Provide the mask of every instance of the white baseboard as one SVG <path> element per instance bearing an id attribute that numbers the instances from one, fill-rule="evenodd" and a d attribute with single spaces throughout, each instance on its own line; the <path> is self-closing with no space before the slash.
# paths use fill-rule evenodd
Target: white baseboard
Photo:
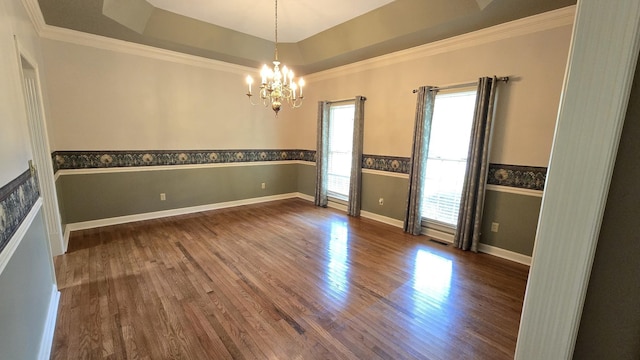
<path id="1" fill-rule="evenodd" d="M 365 211 L 361 211 L 361 215 L 362 217 L 377 221 L 383 223 L 394 226 L 394 227 L 403 228 L 403 221 L 388 217 L 374 213 Z"/>
<path id="2" fill-rule="evenodd" d="M 60 298 L 60 293 L 57 289 L 56 285 L 53 285 L 52 290 L 45 326 L 43 332 L 39 350 L 38 359 L 43 360 L 50 359 L 52 346 L 53 342 L 59 302 Z"/>
<path id="3" fill-rule="evenodd" d="M 432 238 L 436 240 L 452 244 L 454 240 L 454 235 L 434 229 L 430 228 L 423 227 L 422 230 L 421 234 Z"/>
<path id="4" fill-rule="evenodd" d="M 347 205 L 331 201 L 328 201 L 328 207 L 336 209 L 342 211 L 347 212 L 348 210 Z"/>
<path id="5" fill-rule="evenodd" d="M 296 195 L 297 197 L 307 201 L 314 202 L 314 197 L 303 193 L 297 193 Z"/>
<path id="6" fill-rule="evenodd" d="M 481 252 L 495 256 L 512 261 L 529 266 L 531 265 L 531 257 L 518 253 L 496 247 L 480 243 L 478 249 Z"/>
<path id="7" fill-rule="evenodd" d="M 292 198 L 299 198 L 313 202 L 315 198 L 306 194 L 297 192 L 291 193 L 269 196 L 219 203 L 161 211 L 132 215 L 97 220 L 67 224 L 65 228 L 64 240 L 65 242 L 65 252 L 69 240 L 70 232 L 74 231 L 133 222 L 186 214 L 252 204 Z M 478 251 L 526 265 L 531 265 L 531 257 L 499 248 L 480 243 Z M 373 220 L 399 228 L 403 228 L 403 221 L 366 211 L 361 211 L 361 216 L 365 218 Z M 444 242 L 453 243 L 453 235 L 429 228 L 424 228 L 422 234 Z M 329 202 L 328 206 L 343 211 L 347 209 L 345 205 L 333 202 Z"/>
<path id="8" fill-rule="evenodd" d="M 70 229 L 68 225 L 65 225 L 63 232 L 64 233 L 63 238 L 63 254 L 65 254 L 67 252 L 70 235 Z"/>
<path id="9" fill-rule="evenodd" d="M 175 209 L 123 216 L 96 220 L 81 222 L 67 224 L 65 234 L 67 237 L 69 232 L 107 226 L 154 219 L 200 212 L 226 208 L 272 201 L 298 197 L 298 193 L 283 194 L 225 202 Z"/>
<path id="10" fill-rule="evenodd" d="M 395 219 L 374 213 L 365 211 L 361 211 L 361 217 L 373 220 L 390 225 L 401 228 L 403 227 L 403 221 Z M 327 206 L 329 207 L 343 211 L 347 212 L 347 206 L 337 203 L 329 201 Z M 314 202 L 314 197 L 303 193 L 298 193 L 297 197 L 307 201 Z"/>

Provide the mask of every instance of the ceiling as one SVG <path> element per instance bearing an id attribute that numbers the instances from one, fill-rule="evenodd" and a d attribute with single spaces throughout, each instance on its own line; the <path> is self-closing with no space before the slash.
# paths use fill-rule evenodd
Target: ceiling
<path id="1" fill-rule="evenodd" d="M 278 0 L 278 46 L 279 58 L 301 75 L 319 71 L 462 34 L 525 17 L 573 5 L 575 0 L 324 0 Z M 242 65 L 254 67 L 273 60 L 275 5 L 272 0 L 181 0 L 38 0 L 45 22 L 50 25 Z"/>
<path id="2" fill-rule="evenodd" d="M 170 0 L 146 0 L 153 6 L 181 15 L 268 40 L 274 42 L 275 8 L 274 0 L 245 0 L 223 1 L 201 0 L 180 1 Z M 394 0 L 325 0 L 321 1 L 297 0 L 278 0 L 278 41 L 283 42 L 297 42 L 376 9 Z"/>

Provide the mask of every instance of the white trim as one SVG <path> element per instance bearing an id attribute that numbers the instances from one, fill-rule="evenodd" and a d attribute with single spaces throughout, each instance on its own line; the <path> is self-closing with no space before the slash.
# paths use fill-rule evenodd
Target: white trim
<path id="1" fill-rule="evenodd" d="M 310 166 L 314 166 L 315 168 L 316 164 L 317 163 L 310 161 L 302 161 L 298 160 L 298 164 L 308 165 Z"/>
<path id="2" fill-rule="evenodd" d="M 382 176 L 395 177 L 400 178 L 407 179 L 409 178 L 409 174 L 400 173 L 385 171 L 370 169 L 362 169 L 362 173 L 377 175 Z"/>
<path id="3" fill-rule="evenodd" d="M 65 244 L 68 244 L 69 237 L 71 231 L 84 230 L 99 227 L 153 219 L 199 212 L 232 207 L 292 198 L 299 198 L 310 202 L 314 202 L 314 197 L 300 192 L 227 202 L 170 210 L 125 216 L 84 222 L 67 224 L 65 231 Z M 479 251 L 495 256 L 527 265 L 531 264 L 531 257 L 484 244 L 480 244 Z M 361 217 L 376 221 L 399 228 L 403 228 L 403 221 L 366 211 L 361 211 Z M 453 241 L 453 235 L 433 229 L 423 227 L 422 234 L 428 237 L 451 244 Z M 346 212 L 347 206 L 329 200 L 328 207 Z"/>
<path id="4" fill-rule="evenodd" d="M 567 7 L 528 17 L 501 24 L 480 30 L 392 53 L 308 75 L 306 77 L 308 81 L 319 81 L 361 72 L 390 65 L 396 65 L 400 62 L 412 60 L 480 45 L 501 40 L 520 37 L 525 35 L 553 29 L 564 26 L 568 26 L 573 23 L 576 6 L 572 5 Z"/>
<path id="5" fill-rule="evenodd" d="M 243 75 L 248 71 L 253 72 L 256 68 L 225 62 L 158 48 L 150 46 L 78 31 L 49 25 L 45 23 L 37 0 L 21 0 L 35 29 L 39 36 L 43 38 L 121 53 L 177 63 L 203 68 L 228 72 Z"/>
<path id="6" fill-rule="evenodd" d="M 299 193 L 288 193 L 283 194 L 245 199 L 197 206 L 174 209 L 145 213 L 116 217 L 67 224 L 66 228 L 69 232 L 107 226 L 167 217 L 194 213 L 239 206 L 260 203 L 297 197 Z"/>
<path id="7" fill-rule="evenodd" d="M 38 359 L 42 360 L 46 360 L 50 359 L 52 346 L 54 337 L 55 325 L 56 325 L 58 309 L 60 297 L 60 293 L 57 289 L 56 285 L 54 283 L 52 290 L 45 325 L 42 336 L 39 350 Z"/>
<path id="8" fill-rule="evenodd" d="M 432 228 L 424 227 L 423 225 L 422 229 L 421 234 L 432 238 L 441 241 L 451 244 L 454 242 L 454 235 L 452 234 L 441 231 Z"/>
<path id="9" fill-rule="evenodd" d="M 329 200 L 327 205 L 328 207 L 347 212 L 347 205 L 330 200 Z"/>
<path id="10" fill-rule="evenodd" d="M 0 274 L 1 274 L 25 236 L 30 227 L 41 208 L 43 204 L 42 198 L 38 198 L 27 215 L 23 221 L 0 254 Z"/>
<path id="11" fill-rule="evenodd" d="M 374 213 L 372 212 L 365 211 L 361 211 L 361 216 L 365 218 L 373 220 L 390 225 L 395 227 L 402 228 L 403 226 L 403 221 L 392 218 Z"/>
<path id="12" fill-rule="evenodd" d="M 594 0 L 580 0 L 578 5 L 549 166 L 532 259 L 532 263 L 525 295 L 515 356 L 516 360 L 537 359 L 572 359 L 610 184 L 640 48 L 640 0 L 620 0 L 613 2 Z"/>
<path id="13" fill-rule="evenodd" d="M 539 190 L 527 189 L 496 185 L 491 184 L 487 184 L 486 189 L 492 191 L 509 193 L 521 195 L 537 197 L 542 198 L 543 194 L 543 191 Z"/>
<path id="14" fill-rule="evenodd" d="M 303 193 L 296 193 L 296 197 L 312 202 L 314 202 L 314 197 Z"/>
<path id="15" fill-rule="evenodd" d="M 484 253 L 501 258 L 529 266 L 531 265 L 531 257 L 529 256 L 485 244 L 480 243 L 478 247 L 478 251 Z M 430 228 L 424 227 L 423 226 L 421 234 L 434 239 L 440 241 L 450 244 L 453 244 L 455 235 Z"/>
<path id="16" fill-rule="evenodd" d="M 529 256 L 507 250 L 497 247 L 491 246 L 486 244 L 480 243 L 478 247 L 478 251 L 484 253 L 505 259 L 522 264 L 529 266 L 531 265 L 531 257 Z"/>
<path id="17" fill-rule="evenodd" d="M 366 211 L 361 211 L 361 216 L 364 218 L 370 219 L 396 227 L 401 228 L 403 227 L 403 221 Z M 306 194 L 301 193 L 297 193 L 295 197 L 312 202 L 314 202 L 314 197 Z M 335 206 L 331 206 L 331 202 L 329 202 L 329 207 L 344 211 L 346 212 L 346 205 L 344 208 L 340 208 L 340 204 L 335 204 Z"/>
<path id="18" fill-rule="evenodd" d="M 69 226 L 65 225 L 63 241 L 63 249 L 64 253 L 66 253 L 68 249 L 68 246 L 70 235 L 71 230 L 70 230 Z"/>
<path id="19" fill-rule="evenodd" d="M 113 173 L 152 171 L 178 170 L 189 169 L 215 168 L 238 167 L 260 166 L 273 165 L 282 165 L 301 164 L 305 161 L 297 160 L 284 160 L 280 161 L 267 161 L 222 163 L 200 164 L 172 165 L 148 166 L 121 167 L 103 168 L 70 169 L 57 170 L 55 177 L 56 181 L 60 175 L 81 175 L 90 174 Z"/>
<path id="20" fill-rule="evenodd" d="M 38 170 L 38 179 L 43 201 L 43 214 L 46 233 L 52 256 L 63 254 L 63 236 L 60 224 L 60 218 L 57 195 L 55 187 L 55 178 L 51 166 L 51 159 L 49 139 L 47 128 L 40 76 L 39 66 L 35 59 L 22 45 L 18 37 L 14 35 L 17 60 L 20 65 L 20 80 L 23 90 L 22 94 L 29 132 L 29 141 L 33 156 L 33 162 Z M 25 68 L 25 62 L 33 69 Z"/>
<path id="21" fill-rule="evenodd" d="M 22 0 L 22 3 L 37 33 L 40 34 L 46 25 L 38 2 L 37 0 Z"/>

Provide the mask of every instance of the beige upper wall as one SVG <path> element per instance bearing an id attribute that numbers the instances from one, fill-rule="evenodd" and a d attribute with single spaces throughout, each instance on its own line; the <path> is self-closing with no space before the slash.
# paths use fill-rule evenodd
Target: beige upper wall
<path id="1" fill-rule="evenodd" d="M 37 61 L 39 61 L 40 55 L 38 44 L 38 38 L 22 5 L 19 0 L 3 0 L 0 4 L 0 153 L 0 188 L 28 169 L 27 161 L 32 158 L 20 72 L 20 67 L 14 34 L 18 40 L 22 49 Z"/>
<path id="2" fill-rule="evenodd" d="M 299 111 L 285 116 L 295 116 L 302 129 L 296 143 L 297 148 L 316 148 L 316 103 L 320 100 L 331 100 L 349 98 L 359 95 L 366 96 L 364 140 L 364 153 L 372 154 L 410 157 L 415 113 L 416 95 L 411 91 L 424 84 L 437 86 L 474 81 L 481 76 L 510 76 L 511 80 L 508 84 L 502 84 L 495 125 L 491 161 L 497 163 L 537 166 L 547 166 L 551 147 L 572 29 L 572 25 L 564 25 L 547 30 L 508 38 L 480 45 L 472 41 L 462 48 L 452 51 L 428 50 L 438 48 L 428 45 L 421 56 L 419 51 L 385 57 L 378 61 L 368 61 L 323 72 L 308 76 L 307 105 Z"/>
<path id="3" fill-rule="evenodd" d="M 500 25 L 499 29 L 515 29 L 516 33 L 499 34 L 485 31 L 450 40 L 307 76 L 304 107 L 294 110 L 285 107 L 277 120 L 269 109 L 247 105 L 244 77 L 250 73 L 256 78 L 258 70 L 203 60 L 199 63 L 163 59 L 117 48 L 86 46 L 46 38 L 43 42 L 50 106 L 52 148 L 56 150 L 196 149 L 273 148 L 316 149 L 317 101 L 367 96 L 364 153 L 399 156 L 410 156 L 416 97 L 411 91 L 422 85 L 442 85 L 473 81 L 484 75 L 510 76 L 512 80 L 503 85 L 495 128 L 491 162 L 535 166 L 547 166 L 569 46 L 573 8 L 557 11 L 553 15 L 515 21 L 526 25 Z M 498 40 L 487 41 L 484 34 Z"/>
<path id="4" fill-rule="evenodd" d="M 120 51 L 114 51 L 43 38 L 42 42 L 50 102 L 50 117 L 53 124 L 50 136 L 54 150 L 133 150 L 156 149 L 192 149 L 293 148 L 292 124 L 283 119 L 276 119 L 273 112 L 261 106 L 251 106 L 247 101 L 245 75 L 258 70 L 206 60 L 186 62 L 179 62 Z"/>

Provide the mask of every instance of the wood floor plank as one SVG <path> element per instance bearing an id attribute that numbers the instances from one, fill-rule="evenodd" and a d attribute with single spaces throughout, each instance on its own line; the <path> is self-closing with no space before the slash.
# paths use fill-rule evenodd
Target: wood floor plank
<path id="1" fill-rule="evenodd" d="M 54 260 L 61 297 L 51 359 L 440 359 L 509 359 L 513 357 L 528 271 L 528 267 L 487 255 L 464 252 L 404 233 L 399 229 L 367 219 L 351 218 L 336 210 L 315 207 L 302 199 L 286 200 L 72 232 L 68 252 Z"/>

